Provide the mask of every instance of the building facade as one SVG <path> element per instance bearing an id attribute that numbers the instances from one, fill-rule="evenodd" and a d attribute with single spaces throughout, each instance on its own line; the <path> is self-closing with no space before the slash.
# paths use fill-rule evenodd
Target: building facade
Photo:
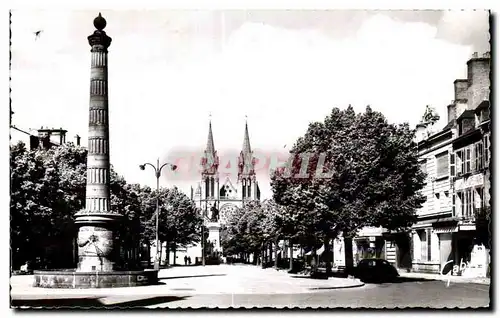
<path id="1" fill-rule="evenodd" d="M 192 198 L 203 217 L 206 231 L 207 243 L 210 247 L 205 257 L 217 257 L 223 254 L 220 242 L 220 228 L 226 224 L 230 215 L 244 206 L 245 202 L 256 200 L 260 201 L 260 190 L 255 171 L 256 158 L 254 157 L 250 142 L 248 127 L 246 122 L 244 132 L 243 145 L 237 161 L 238 166 L 236 178 L 232 178 L 228 175 L 221 175 L 219 171 L 219 157 L 215 147 L 211 121 L 209 127 L 207 144 L 202 157 L 200 181 L 195 188 Z M 172 251 L 168 261 L 172 264 L 184 264 L 184 256 L 190 257 L 193 262 L 201 262 L 202 248 L 201 242 L 190 246 L 176 248 L 175 256 Z"/>
<path id="2" fill-rule="evenodd" d="M 25 144 L 27 148 L 33 150 L 39 148 L 48 149 L 52 147 L 56 147 L 64 144 L 67 142 L 66 137 L 67 131 L 61 128 L 57 129 L 53 128 L 45 128 L 41 127 L 40 129 L 36 130 L 35 129 L 36 133 L 31 133 L 35 131 L 30 129 L 30 131 L 26 131 L 22 129 L 15 126 L 11 126 L 10 133 L 10 143 L 14 144 L 21 141 Z M 77 135 L 75 141 L 77 145 L 80 145 L 80 137 Z"/>
<path id="3" fill-rule="evenodd" d="M 417 142 L 421 167 L 427 175 L 422 193 L 427 199 L 422 208 L 417 211 L 418 221 L 412 228 L 412 271 L 447 274 L 451 269 L 453 275 L 482 277 L 486 276 L 489 262 L 489 239 L 488 230 L 490 187 L 490 172 L 489 127 L 490 57 L 487 53 L 479 58 L 476 53 L 467 63 L 468 79 L 457 79 L 454 83 L 454 100 L 448 107 L 447 125 L 440 131 L 431 130 L 432 124 L 424 120 L 417 127 Z M 453 265 L 458 265 L 459 270 L 453 270 Z"/>

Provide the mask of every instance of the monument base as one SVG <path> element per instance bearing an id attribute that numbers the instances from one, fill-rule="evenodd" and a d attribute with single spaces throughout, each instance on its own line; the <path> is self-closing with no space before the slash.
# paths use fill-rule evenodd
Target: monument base
<path id="1" fill-rule="evenodd" d="M 121 214 L 105 212 L 88 212 L 84 210 L 76 214 L 75 224 L 79 225 L 78 238 L 78 263 L 77 272 L 109 272 L 113 271 L 113 263 L 114 236 L 113 229 L 118 220 L 122 217 Z"/>
<path id="2" fill-rule="evenodd" d="M 222 249 L 220 243 L 220 230 L 221 226 L 219 222 L 209 222 L 206 227 L 208 228 L 209 232 L 208 237 L 208 241 L 214 244 L 213 249 L 214 247 L 214 251 L 221 253 Z"/>
<path id="3" fill-rule="evenodd" d="M 131 271 L 95 272 L 80 272 L 73 269 L 68 269 L 64 270 L 52 270 L 34 271 L 34 287 L 49 288 L 75 289 L 98 288 L 130 287 L 152 285 L 158 284 L 158 271 L 154 270 Z"/>

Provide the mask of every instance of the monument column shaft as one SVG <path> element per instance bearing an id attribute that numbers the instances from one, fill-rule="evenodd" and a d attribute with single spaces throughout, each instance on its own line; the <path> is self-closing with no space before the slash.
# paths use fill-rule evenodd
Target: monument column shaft
<path id="1" fill-rule="evenodd" d="M 99 211 L 106 212 L 110 212 L 110 196 L 109 185 L 110 171 L 109 148 L 109 126 L 108 103 L 107 58 L 107 50 L 98 45 L 93 45 L 91 53 L 90 103 L 89 108 L 88 154 L 87 163 L 86 210 L 90 212 Z"/>
<path id="2" fill-rule="evenodd" d="M 100 14 L 94 21 L 95 31 L 87 38 L 91 48 L 91 62 L 90 83 L 88 147 L 87 158 L 87 177 L 85 209 L 76 214 L 75 223 L 79 226 L 78 239 L 78 249 L 79 261 L 77 271 L 84 272 L 109 272 L 114 270 L 117 250 L 114 245 L 115 241 L 115 224 L 121 218 L 121 214 L 111 211 L 109 186 L 110 182 L 109 132 L 107 59 L 108 49 L 112 40 L 103 30 L 107 24 Z"/>

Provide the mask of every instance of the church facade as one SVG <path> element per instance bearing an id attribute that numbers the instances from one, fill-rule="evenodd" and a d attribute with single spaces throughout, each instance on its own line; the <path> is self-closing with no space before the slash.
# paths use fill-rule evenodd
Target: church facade
<path id="1" fill-rule="evenodd" d="M 201 160 L 201 179 L 194 192 L 193 199 L 203 217 L 208 236 L 207 242 L 211 247 L 211 255 L 222 255 L 222 248 L 220 244 L 220 230 L 223 225 L 227 224 L 229 216 L 239 209 L 243 207 L 246 201 L 260 200 L 260 191 L 255 171 L 256 160 L 251 148 L 247 122 L 245 125 L 243 145 L 237 161 L 237 176 L 232 176 L 219 173 L 219 157 L 214 144 L 214 140 L 211 122 L 209 122 L 209 128 L 206 148 Z M 200 242 L 194 246 L 187 247 L 185 251 L 186 255 L 191 257 L 193 261 L 196 259 L 200 260 L 202 256 L 202 247 Z"/>

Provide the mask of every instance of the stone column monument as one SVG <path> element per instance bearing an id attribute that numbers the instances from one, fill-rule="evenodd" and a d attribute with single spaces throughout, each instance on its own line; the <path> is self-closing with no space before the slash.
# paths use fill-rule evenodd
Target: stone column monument
<path id="1" fill-rule="evenodd" d="M 110 191 L 109 187 L 110 177 L 108 95 L 108 83 L 107 50 L 111 43 L 111 39 L 103 30 L 106 25 L 106 20 L 99 14 L 93 22 L 96 29 L 92 35 L 88 36 L 88 41 L 91 47 L 90 103 L 89 110 L 88 151 L 86 198 L 85 209 L 76 213 L 75 223 L 79 226 L 78 239 L 78 255 L 79 259 L 77 271 L 82 272 L 106 272 L 113 271 L 114 261 L 116 253 L 113 248 L 114 238 L 113 228 L 122 215 L 116 212 L 112 212 L 110 208 Z"/>

